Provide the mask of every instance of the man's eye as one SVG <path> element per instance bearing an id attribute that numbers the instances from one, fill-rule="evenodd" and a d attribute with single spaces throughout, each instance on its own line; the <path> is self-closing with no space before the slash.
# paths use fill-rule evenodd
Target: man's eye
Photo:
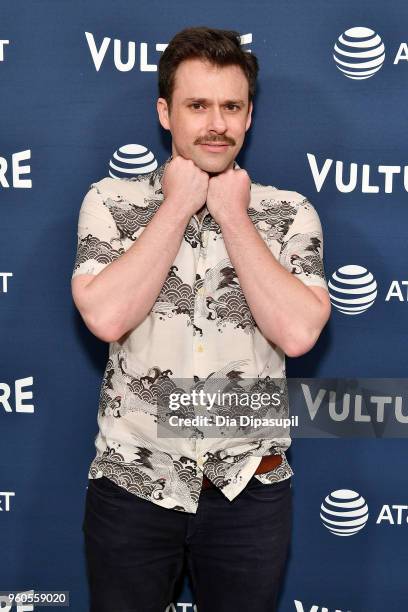
<path id="1" fill-rule="evenodd" d="M 193 103 L 189 106 L 192 107 L 202 106 L 202 104 L 198 103 Z"/>

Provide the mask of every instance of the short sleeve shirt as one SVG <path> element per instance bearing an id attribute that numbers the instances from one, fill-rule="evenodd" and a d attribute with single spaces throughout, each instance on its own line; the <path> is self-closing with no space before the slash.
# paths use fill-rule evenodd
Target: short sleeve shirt
<path id="1" fill-rule="evenodd" d="M 290 436 L 276 439 L 218 438 L 166 438 L 157 436 L 157 397 L 163 390 L 177 385 L 177 380 L 191 380 L 198 386 L 207 385 L 214 378 L 285 378 L 285 357 L 283 351 L 265 338 L 256 325 L 227 252 L 220 227 L 205 206 L 202 220 L 194 214 L 186 226 L 179 250 L 160 292 L 150 312 L 140 324 L 122 339 L 109 345 L 109 355 L 101 384 L 97 417 L 99 430 L 95 440 L 96 454 L 89 468 L 88 478 L 105 476 L 130 492 L 163 507 L 191 513 L 196 513 L 204 473 L 230 501 L 241 492 L 255 472 L 264 454 L 281 454 L 282 463 L 269 472 L 254 475 L 262 483 L 271 484 L 290 477 L 294 474 L 284 454 L 291 442 Z M 163 202 L 161 179 L 171 156 L 163 164 L 150 173 L 126 179 L 104 178 L 90 185 L 79 212 L 77 249 L 72 277 L 82 274 L 97 274 L 134 245 Z M 299 193 L 251 181 L 249 217 L 272 254 L 286 269 L 303 283 L 327 288 L 323 265 L 323 236 L 318 214 L 308 199 Z"/>

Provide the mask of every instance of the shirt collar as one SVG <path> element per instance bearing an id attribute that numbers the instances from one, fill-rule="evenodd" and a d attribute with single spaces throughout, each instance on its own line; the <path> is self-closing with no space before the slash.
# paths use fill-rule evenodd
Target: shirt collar
<path id="1" fill-rule="evenodd" d="M 150 182 L 153 187 L 156 194 L 162 194 L 162 186 L 161 181 L 166 167 L 168 163 L 172 160 L 173 156 L 171 154 L 163 164 L 156 169 L 152 174 Z M 233 169 L 240 169 L 240 167 L 234 159 Z"/>

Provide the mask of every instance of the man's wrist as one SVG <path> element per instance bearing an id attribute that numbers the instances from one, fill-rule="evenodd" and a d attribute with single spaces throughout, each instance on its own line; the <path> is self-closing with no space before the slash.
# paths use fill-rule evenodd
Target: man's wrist
<path id="1" fill-rule="evenodd" d="M 222 214 L 217 222 L 221 229 L 230 228 L 240 227 L 244 226 L 253 225 L 251 220 L 248 214 L 248 210 L 240 209 L 239 211 L 235 210 L 227 211 Z"/>
<path id="2" fill-rule="evenodd" d="M 192 215 L 187 211 L 180 206 L 180 203 L 171 197 L 166 197 L 163 201 L 160 207 L 167 211 L 167 214 L 171 215 L 172 219 L 181 224 L 187 225 Z"/>

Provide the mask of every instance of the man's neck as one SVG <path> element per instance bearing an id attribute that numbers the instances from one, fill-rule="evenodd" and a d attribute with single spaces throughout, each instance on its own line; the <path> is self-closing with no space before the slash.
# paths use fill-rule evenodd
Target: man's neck
<path id="1" fill-rule="evenodd" d="M 200 210 L 196 212 L 196 214 L 200 222 L 201 222 L 205 212 L 206 212 L 205 207 L 205 203 L 202 208 L 198 209 Z"/>

